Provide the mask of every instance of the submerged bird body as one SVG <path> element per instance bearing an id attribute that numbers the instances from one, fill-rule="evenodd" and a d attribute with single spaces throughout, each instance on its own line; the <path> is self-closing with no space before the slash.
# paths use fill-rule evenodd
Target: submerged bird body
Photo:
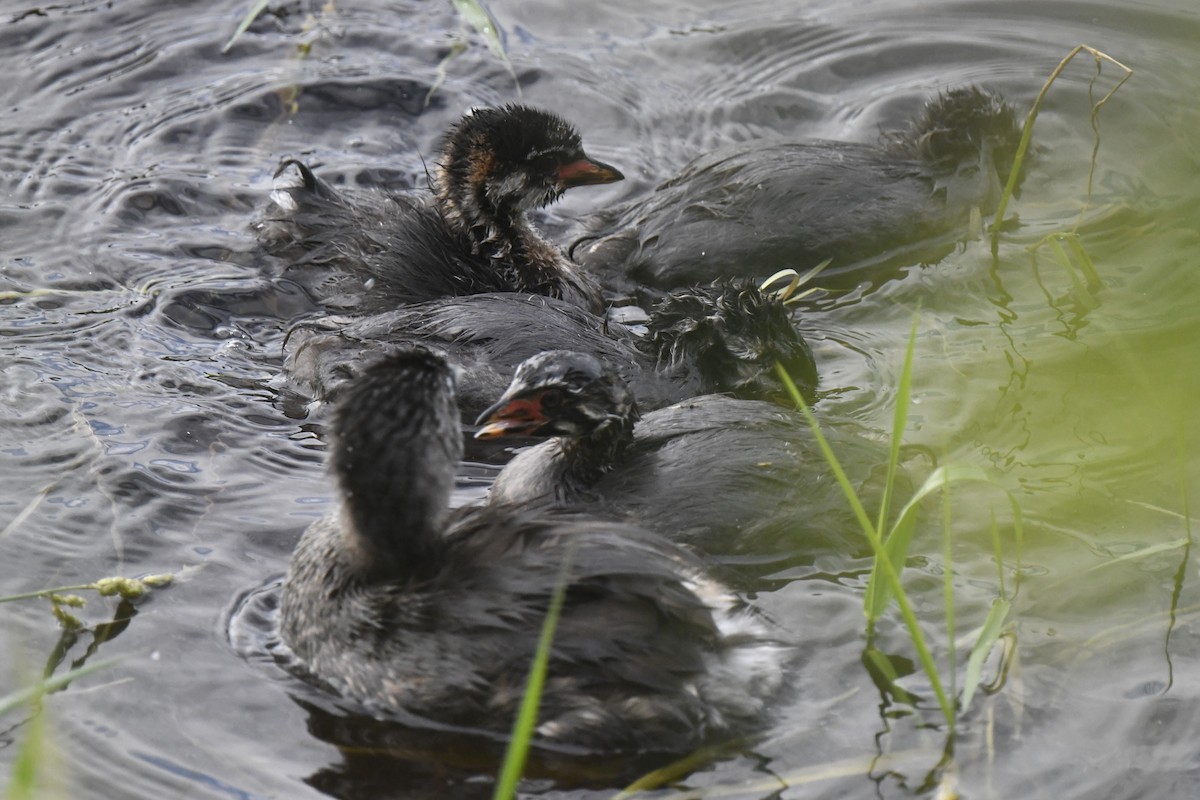
<path id="1" fill-rule="evenodd" d="M 781 688 L 784 647 L 774 640 L 764 622 L 739 604 L 690 553 L 639 527 L 553 511 L 492 508 L 446 509 L 462 447 L 450 369 L 443 359 L 423 349 L 404 349 L 375 364 L 358 378 L 337 414 L 331 465 L 343 496 L 341 507 L 307 528 L 296 549 L 281 594 L 281 636 L 310 672 L 343 694 L 378 712 L 401 711 L 443 722 L 501 732 L 510 730 L 554 588 L 565 574 L 566 593 L 554 640 L 536 733 L 541 740 L 605 751 L 686 751 L 704 742 L 745 733 L 761 723 L 767 700 Z"/>
<path id="2" fill-rule="evenodd" d="M 596 285 L 529 225 L 525 212 L 550 204 L 570 187 L 616 181 L 623 177 L 615 168 L 587 158 L 575 129 L 554 114 L 521 106 L 507 106 L 500 109 L 479 109 L 464 117 L 447 135 L 433 183 L 433 195 L 377 191 L 341 192 L 315 176 L 306 165 L 291 159 L 282 165 L 267 213 L 255 226 L 268 251 L 285 259 L 311 291 L 328 304 L 370 312 L 435 298 L 484 292 L 521 291 L 562 298 L 597 312 L 603 304 Z"/>
<path id="3" fill-rule="evenodd" d="M 572 245 L 571 254 L 585 268 L 621 289 L 642 285 L 665 289 L 735 275 L 764 277 L 778 270 L 831 261 L 826 276 L 910 247 L 951 234 L 960 239 L 974 207 L 984 214 L 993 212 L 1011 168 L 1020 133 L 1011 109 L 999 96 L 973 88 L 951 90 L 932 100 L 908 130 L 887 134 L 879 145 L 838 142 L 754 142 L 725 148 L 696 159 L 647 197 L 599 213 L 586 227 L 589 232 Z"/>
<path id="4" fill-rule="evenodd" d="M 497 506 L 541 504 L 578 509 L 605 509 L 715 556 L 757 556 L 766 562 L 820 551 L 856 552 L 863 544 L 843 495 L 807 423 L 799 414 L 765 403 L 712 395 L 694 398 L 641 416 L 632 395 L 615 372 L 588 354 L 547 351 L 522 364 L 507 392 L 480 417 L 477 437 L 522 436 L 555 437 L 518 453 L 504 468 L 491 488 L 488 503 Z M 852 478 L 861 488 L 887 460 L 882 448 L 853 431 L 829 426 L 823 431 Z"/>
<path id="5" fill-rule="evenodd" d="M 652 310 L 644 334 L 608 321 L 563 301 L 523 294 L 483 294 L 433 301 L 353 321 L 329 320 L 299 326 L 289 337 L 284 372 L 285 385 L 301 396 L 321 401 L 332 400 L 361 368 L 398 344 L 417 343 L 443 351 L 459 371 L 457 400 L 463 412 L 472 419 L 506 389 L 518 364 L 547 349 L 569 349 L 592 353 L 612 368 L 627 382 L 643 409 L 657 408 L 702 393 L 729 392 L 740 397 L 782 399 L 784 393 L 774 372 L 776 362 L 784 365 L 805 394 L 811 396 L 818 378 L 811 350 L 793 324 L 789 310 L 774 296 L 743 282 L 724 282 L 673 293 Z"/>

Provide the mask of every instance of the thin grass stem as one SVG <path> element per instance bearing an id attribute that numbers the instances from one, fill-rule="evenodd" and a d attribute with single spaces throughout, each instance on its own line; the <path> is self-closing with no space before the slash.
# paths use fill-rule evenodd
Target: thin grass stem
<path id="1" fill-rule="evenodd" d="M 1006 597 L 1005 580 L 1003 565 L 1002 545 L 996 520 L 995 509 L 989 505 L 990 531 L 993 547 L 994 557 L 997 569 L 998 579 L 999 593 L 1001 597 Z"/>
<path id="2" fill-rule="evenodd" d="M 923 669 L 929 679 L 943 714 L 953 733 L 955 721 L 953 706 L 944 689 L 934 661 L 921 631 L 914 611 L 901 584 L 898 571 L 848 478 L 820 429 L 820 425 L 782 365 L 776 363 L 776 371 L 789 394 L 811 427 L 819 447 L 827 460 L 846 496 L 875 553 L 875 565 L 882 568 L 884 576 L 894 595 Z"/>
<path id="3" fill-rule="evenodd" d="M 949 683 L 949 692 L 952 697 L 958 697 L 957 680 L 957 659 L 956 626 L 953 579 L 954 575 L 951 519 L 950 486 L 947 482 L 942 488 L 943 570 L 943 589 L 947 643 L 947 652 Z M 951 704 L 952 710 L 957 713 L 956 705 Z M 956 720 L 951 722 L 951 730 L 955 727 Z"/>
<path id="4" fill-rule="evenodd" d="M 913 360 L 919 312 L 914 313 L 904 362 L 898 387 L 884 490 L 877 522 L 877 530 L 882 531 L 886 529 L 889 516 L 891 503 L 903 434 L 906 429 L 908 409 L 911 399 Z"/>
<path id="5" fill-rule="evenodd" d="M 39 598 L 50 598 L 54 595 L 61 594 L 67 592 L 95 590 L 95 584 L 81 584 L 78 585 L 59 587 L 6 596 L 0 596 L 0 603 Z"/>
<path id="6" fill-rule="evenodd" d="M 540 634 L 537 648 L 530 670 L 525 691 L 493 795 L 494 800 L 508 800 L 515 797 L 517 787 L 523 772 L 536 724 L 542 694 L 548 669 L 549 656 L 558 620 L 564 603 L 574 551 L 574 547 L 569 547 L 564 555 L 557 580 Z"/>
<path id="7" fill-rule="evenodd" d="M 258 0 L 242 19 L 232 36 L 222 48 L 220 53 L 224 54 L 228 52 L 254 21 L 269 5 L 269 0 Z"/>
<path id="8" fill-rule="evenodd" d="M 1016 189 L 1031 140 L 1034 123 L 1050 87 L 1077 54 L 1086 51 L 1097 61 L 1097 70 L 1104 60 L 1124 70 L 1125 74 L 1116 85 L 1098 102 L 1093 105 L 1090 117 L 1092 126 L 1096 128 L 1096 119 L 1100 109 L 1133 74 L 1133 70 L 1110 56 L 1085 44 L 1080 44 L 1073 49 L 1058 65 L 1043 85 L 1034 101 L 1026 118 L 1011 170 L 994 215 L 992 242 L 992 251 L 994 258 L 998 252 L 1000 229 L 1009 201 Z M 1089 174 L 1087 195 L 1090 201 L 1096 151 L 1098 146 L 1098 139 L 1093 150 L 1093 166 Z"/>
<path id="9" fill-rule="evenodd" d="M 14 709 L 41 696 L 58 690 L 66 686 L 75 680 L 96 671 L 107 668 L 123 660 L 129 656 L 124 655 L 92 663 L 40 681 L 31 687 L 11 693 L 0 698 L 0 717 Z"/>

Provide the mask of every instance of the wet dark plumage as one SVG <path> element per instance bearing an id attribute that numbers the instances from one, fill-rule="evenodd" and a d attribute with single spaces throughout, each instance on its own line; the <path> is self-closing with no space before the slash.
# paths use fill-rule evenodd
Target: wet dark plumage
<path id="1" fill-rule="evenodd" d="M 462 447 L 449 365 L 427 350 L 406 348 L 379 361 L 358 378 L 337 413 L 331 465 L 342 495 L 341 507 L 307 528 L 293 556 L 281 597 L 281 636 L 308 670 L 341 693 L 382 715 L 394 709 L 444 722 L 502 732 L 510 729 L 562 561 L 570 559 L 567 595 L 555 637 L 536 735 L 543 740 L 607 751 L 687 751 L 701 743 L 748 732 L 761 723 L 768 699 L 780 689 L 782 648 L 765 625 L 708 576 L 694 555 L 639 527 L 555 511 L 490 508 L 446 509 Z"/>
<path id="2" fill-rule="evenodd" d="M 548 205 L 570 187 L 621 180 L 620 171 L 586 157 L 578 135 L 568 123 L 552 113 L 513 104 L 499 109 L 480 109 L 466 116 L 447 134 L 433 182 L 433 192 L 342 191 L 330 186 L 299 161 L 286 160 L 280 168 L 270 206 L 255 227 L 267 251 L 286 260 L 291 274 L 327 305 L 365 311 L 390 309 L 402 304 L 481 292 L 520 291 L 559 297 L 597 312 L 603 307 L 596 284 L 537 233 L 525 217 L 527 211 Z"/>
<path id="3" fill-rule="evenodd" d="M 813 355 L 782 302 L 745 281 L 726 281 L 671 293 L 651 312 L 644 335 L 561 301 L 523 294 L 484 294 L 439 300 L 357 320 L 327 320 L 303 324 L 289 335 L 283 383 L 302 397 L 324 401 L 334 399 L 348 380 L 381 353 L 400 343 L 418 343 L 442 350 L 458 369 L 459 406 L 471 420 L 503 392 L 520 362 L 547 349 L 572 349 L 591 353 L 615 369 L 630 386 L 642 408 L 650 410 L 699 394 L 727 392 L 739 397 L 785 401 L 785 393 L 774 372 L 776 362 L 782 363 L 807 397 L 812 398 L 818 379 Z"/>
<path id="4" fill-rule="evenodd" d="M 878 145 L 828 141 L 788 142 L 756 141 L 728 147 L 697 158 L 646 197 L 599 212 L 585 226 L 587 232 L 571 246 L 572 257 L 606 284 L 626 292 L 645 285 L 665 289 L 736 275 L 762 278 L 784 268 L 805 269 L 831 258 L 825 277 L 886 256 L 901 248 L 916 247 L 912 264 L 945 245 L 939 237 L 961 238 L 973 206 L 985 214 L 993 211 L 1010 170 L 1021 133 L 1012 110 L 998 95 L 972 87 L 950 90 L 933 99 L 907 129 L 886 134 Z"/>
<path id="5" fill-rule="evenodd" d="M 619 375 L 589 354 L 547 351 L 522 364 L 507 392 L 480 416 L 480 439 L 508 435 L 554 438 L 518 453 L 499 475 L 489 494 L 489 503 L 520 505 L 539 503 L 575 509 L 606 509 L 716 556 L 755 555 L 766 561 L 821 552 L 857 552 L 865 546 L 844 498 L 804 418 L 772 404 L 713 395 L 698 397 L 643 415 Z M 854 482 L 861 488 L 886 461 L 886 450 L 849 426 L 826 426 L 825 432 Z"/>

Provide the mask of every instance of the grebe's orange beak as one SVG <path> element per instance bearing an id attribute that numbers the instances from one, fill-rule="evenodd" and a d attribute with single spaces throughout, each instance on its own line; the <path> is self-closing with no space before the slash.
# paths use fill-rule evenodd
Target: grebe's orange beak
<path id="1" fill-rule="evenodd" d="M 575 161 L 559 165 L 557 172 L 560 186 L 565 190 L 576 186 L 611 183 L 625 179 L 623 174 L 614 167 L 598 161 L 593 161 L 585 156 Z"/>

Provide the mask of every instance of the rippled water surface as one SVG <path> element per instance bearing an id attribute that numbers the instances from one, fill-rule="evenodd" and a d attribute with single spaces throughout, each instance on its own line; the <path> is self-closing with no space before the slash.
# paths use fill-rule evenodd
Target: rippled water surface
<path id="1" fill-rule="evenodd" d="M 1015 602 L 1004 640 L 982 667 L 989 691 L 974 697 L 952 742 L 897 616 L 888 616 L 876 639 L 909 694 L 883 689 L 864 664 L 863 565 L 829 555 L 777 579 L 755 599 L 807 645 L 789 698 L 761 742 L 695 770 L 679 784 L 734 797 L 903 797 L 930 793 L 949 773 L 965 798 L 1188 798 L 1200 791 L 1200 578 L 1188 545 L 1200 463 L 1194 409 L 1200 386 L 1196 202 L 1200 201 L 1200 16 L 1191 3 L 1026 2 L 580 3 L 492 3 L 524 101 L 557 110 L 581 128 L 589 154 L 622 167 L 625 183 L 571 193 L 543 222 L 562 241 L 593 208 L 642 194 L 694 156 L 720 144 L 762 138 L 873 140 L 880 129 L 900 125 L 936 90 L 970 82 L 992 87 L 1025 111 L 1058 61 L 1079 42 L 1100 48 L 1136 72 L 1099 115 L 1100 139 L 1088 203 L 1090 59 L 1078 59 L 1051 90 L 1034 132 L 1038 152 L 994 261 L 984 240 L 886 282 L 813 300 L 801 317 L 818 355 L 825 407 L 881 432 L 889 430 L 907 334 L 919 310 L 913 401 L 906 440 L 937 452 L 940 461 L 980 465 L 1018 500 L 1026 519 L 1019 553 L 1007 504 L 997 488 L 956 489 L 949 517 L 958 631 L 968 646 L 1003 581 Z M 180 580 L 133 606 L 94 599 L 79 613 L 92 628 L 64 637 L 43 601 L 0 604 L 0 696 L 31 680 L 38 670 L 127 655 L 44 703 L 70 798 L 488 797 L 495 745 L 358 721 L 261 657 L 246 656 L 271 621 L 271 588 L 301 530 L 331 502 L 320 431 L 284 412 L 270 388 L 288 323 L 316 310 L 303 293 L 260 263 L 248 227 L 282 155 L 300 155 L 339 184 L 419 185 L 442 130 L 469 106 L 516 100 L 513 76 L 458 19 L 450 3 L 274 4 L 226 54 L 220 51 L 250 4 L 122 2 L 7 5 L 0 20 L 0 61 L 5 69 L 0 150 L 0 596 L 116 575 L 179 572 Z M 941 581 L 947 567 L 940 513 L 929 513 L 918 532 L 906 577 L 939 664 L 949 663 Z M 547 797 L 604 797 L 639 767 L 542 755 L 524 789 Z M 1101 285 L 1080 289 L 1040 239 L 1076 229 Z M 0 718 L 0 786 L 9 778 L 28 712 Z M 491 470 L 466 466 L 459 501 L 477 499 Z M 426 106 L 443 58 L 460 38 L 467 43 Z M 1115 85 L 1119 71 L 1107 65 L 1095 86 L 1096 98 Z M 992 516 L 1006 557 L 999 571 L 993 557 Z"/>

